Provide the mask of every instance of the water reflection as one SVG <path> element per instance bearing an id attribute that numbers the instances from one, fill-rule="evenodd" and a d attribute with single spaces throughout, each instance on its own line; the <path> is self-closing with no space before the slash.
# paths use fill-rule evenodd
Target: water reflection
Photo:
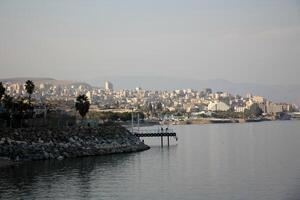
<path id="1" fill-rule="evenodd" d="M 0 174 L 1 179 L 0 182 L 0 191 L 1 197 L 5 199 L 17 195 L 20 197 L 33 196 L 37 195 L 41 192 L 45 193 L 46 191 L 51 196 L 51 192 L 56 192 L 52 190 L 62 190 L 67 189 L 74 194 L 68 196 L 80 196 L 84 198 L 89 198 L 88 192 L 91 188 L 91 181 L 96 178 L 98 179 L 117 172 L 122 174 L 122 170 L 126 170 L 126 165 L 131 162 L 137 154 L 125 154 L 121 155 L 112 155 L 97 157 L 89 157 L 77 159 L 70 159 L 59 161 L 41 161 L 27 162 L 15 166 L 11 166 L 1 169 Z M 49 195 L 44 194 L 44 198 Z"/>
<path id="2" fill-rule="evenodd" d="M 0 172 L 0 197 L 4 199 L 118 199 L 133 200 L 148 199 L 197 200 L 202 199 L 221 200 L 232 200 L 239 199 L 248 200 L 273 199 L 296 200 L 300 199 L 300 162 L 299 158 L 300 146 L 300 122 L 268 122 L 266 123 L 238 124 L 191 126 L 176 126 L 179 137 L 178 145 L 174 144 L 169 147 L 160 148 L 160 140 L 145 140 L 146 144 L 151 144 L 152 148 L 148 151 L 129 154 L 82 158 L 59 161 L 44 161 L 28 162 L 17 166 L 2 168 Z"/>

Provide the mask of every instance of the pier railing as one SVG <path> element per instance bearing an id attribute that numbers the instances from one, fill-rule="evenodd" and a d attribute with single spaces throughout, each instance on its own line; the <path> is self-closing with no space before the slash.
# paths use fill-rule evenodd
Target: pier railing
<path id="1" fill-rule="evenodd" d="M 133 134 L 136 136 L 140 138 L 143 137 L 160 137 L 161 139 L 161 146 L 163 146 L 163 137 L 167 137 L 167 143 L 169 147 L 170 141 L 170 137 L 174 137 L 176 140 L 177 141 L 178 139 L 175 131 L 171 129 L 133 129 Z"/>

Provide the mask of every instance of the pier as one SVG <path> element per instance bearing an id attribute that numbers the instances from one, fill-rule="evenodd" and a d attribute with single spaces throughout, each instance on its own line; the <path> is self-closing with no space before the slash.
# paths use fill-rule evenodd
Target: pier
<path id="1" fill-rule="evenodd" d="M 161 139 L 161 145 L 163 148 L 163 138 L 166 137 L 167 137 L 167 146 L 170 146 L 170 137 L 174 137 L 177 142 L 178 139 L 176 133 L 176 132 L 171 129 L 162 130 L 156 129 L 145 129 L 143 130 L 133 131 L 133 134 L 138 137 L 140 138 L 143 137 L 160 137 Z"/>
<path id="2" fill-rule="evenodd" d="M 139 138 L 144 137 L 160 137 L 161 139 L 161 145 L 163 148 L 163 138 L 166 137 L 167 137 L 167 142 L 168 148 L 170 145 L 170 137 L 174 137 L 177 142 L 178 139 L 176 133 L 176 132 L 171 129 L 168 128 L 168 127 L 164 129 L 163 127 L 156 129 L 140 129 L 140 122 L 139 113 L 137 113 L 137 129 L 134 128 L 133 111 L 131 114 L 131 133 L 135 135 L 135 136 Z"/>

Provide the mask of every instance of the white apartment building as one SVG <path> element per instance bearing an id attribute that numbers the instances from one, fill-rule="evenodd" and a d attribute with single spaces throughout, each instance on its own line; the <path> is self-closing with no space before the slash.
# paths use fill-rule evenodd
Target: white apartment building
<path id="1" fill-rule="evenodd" d="M 113 84 L 111 82 L 107 81 L 105 83 L 105 90 L 113 91 Z"/>
<path id="2" fill-rule="evenodd" d="M 208 106 L 208 110 L 211 111 L 226 111 L 230 109 L 230 105 L 229 107 L 226 103 L 218 101 L 214 101 L 216 102 L 210 102 Z"/>

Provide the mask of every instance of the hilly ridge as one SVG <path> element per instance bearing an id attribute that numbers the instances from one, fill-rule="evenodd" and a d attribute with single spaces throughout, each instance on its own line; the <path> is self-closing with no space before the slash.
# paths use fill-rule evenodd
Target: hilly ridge
<path id="1" fill-rule="evenodd" d="M 275 102 L 283 102 L 294 103 L 300 106 L 300 85 L 272 85 L 252 83 L 237 83 L 221 79 L 216 79 L 202 80 L 183 78 L 170 77 L 158 76 L 124 76 L 114 77 L 103 77 L 89 81 L 90 84 L 94 85 L 98 85 L 103 84 L 105 80 L 110 80 L 114 85 L 118 89 L 123 88 L 132 89 L 138 86 L 145 89 L 168 90 L 190 88 L 198 90 L 202 90 L 205 88 L 210 88 L 214 91 L 227 91 L 233 94 L 238 94 L 243 96 L 249 93 L 266 97 L 266 98 Z"/>
<path id="2" fill-rule="evenodd" d="M 237 94 L 244 96 L 248 93 L 255 95 L 263 96 L 272 101 L 277 102 L 283 102 L 292 103 L 300 105 L 300 85 L 268 85 L 252 83 L 237 83 L 225 80 L 220 79 L 200 80 L 194 79 L 180 78 L 157 76 L 108 76 L 84 81 L 61 80 L 57 80 L 52 78 L 36 77 L 20 77 L 12 78 L 0 79 L 1 82 L 15 82 L 23 84 L 27 79 L 33 80 L 37 84 L 46 83 L 50 83 L 54 85 L 59 85 L 64 86 L 74 84 L 72 85 L 82 84 L 88 87 L 92 88 L 92 86 L 103 87 L 105 81 L 107 80 L 111 81 L 114 85 L 115 89 L 133 89 L 137 87 L 142 87 L 143 89 L 156 90 L 169 90 L 191 88 L 197 90 L 202 90 L 206 88 L 210 88 L 214 91 L 227 91 L 234 95 Z"/>

